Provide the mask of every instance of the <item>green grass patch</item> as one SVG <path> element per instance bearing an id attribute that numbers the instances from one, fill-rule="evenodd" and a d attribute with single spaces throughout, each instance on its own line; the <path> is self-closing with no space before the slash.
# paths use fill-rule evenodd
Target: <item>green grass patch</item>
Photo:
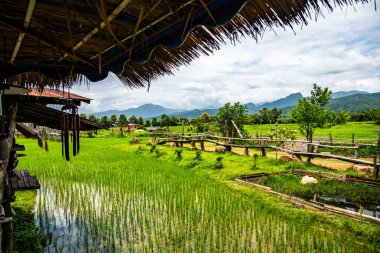
<path id="1" fill-rule="evenodd" d="M 13 237 L 14 252 L 24 252 L 22 253 L 31 252 L 43 252 L 43 249 L 40 243 L 38 235 L 36 232 L 34 213 L 35 205 L 35 201 L 36 191 L 27 191 L 17 192 L 17 200 L 12 206 L 16 214 L 13 218 L 13 226 L 14 230 Z"/>

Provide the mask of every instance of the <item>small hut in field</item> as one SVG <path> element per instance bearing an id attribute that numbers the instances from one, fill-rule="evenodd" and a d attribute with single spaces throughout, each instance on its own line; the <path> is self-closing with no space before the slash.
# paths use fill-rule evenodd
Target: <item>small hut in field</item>
<path id="1" fill-rule="evenodd" d="M 319 14 L 322 6 L 332 10 L 336 7 L 340 7 L 356 3 L 367 3 L 369 0 L 319 0 L 262 0 L 258 1 L 236 0 L 167 0 L 163 1 L 131 0 L 93 0 L 85 1 L 63 0 L 48 1 L 44 0 L 1 0 L 0 8 L 0 91 L 2 89 L 0 115 L 2 124 L 1 135 L 0 179 L 7 178 L 7 166 L 14 139 L 16 120 L 32 112 L 39 103 L 25 104 L 18 96 L 25 93 L 24 89 L 36 88 L 40 90 L 51 88 L 59 88 L 67 90 L 74 85 L 79 84 L 87 85 L 105 79 L 112 71 L 128 88 L 149 87 L 152 81 L 164 75 L 172 74 L 172 70 L 188 64 L 194 59 L 204 55 L 209 55 L 227 41 L 234 43 L 241 36 L 249 36 L 255 39 L 261 38 L 265 30 L 275 27 L 289 28 L 298 24 L 305 24 Z M 74 124 L 69 115 L 62 113 L 55 122 L 51 116 L 38 114 L 45 119 L 45 123 L 57 124 L 65 128 Z M 64 111 L 75 110 L 75 105 L 64 105 Z M 12 251 L 11 240 L 5 240 L 7 250 Z M 45 99 L 42 94 L 32 98 L 37 101 Z M 75 125 L 83 123 L 76 118 Z M 4 186 L 5 181 L 0 180 L 0 187 Z M 12 214 L 7 212 L 6 217 L 11 218 Z M 7 96 L 13 92 L 17 97 Z"/>
<path id="2" fill-rule="evenodd" d="M 140 125 L 138 124 L 131 123 L 125 126 L 126 131 L 133 132 L 135 132 L 137 129 L 138 131 L 138 129 Z"/>

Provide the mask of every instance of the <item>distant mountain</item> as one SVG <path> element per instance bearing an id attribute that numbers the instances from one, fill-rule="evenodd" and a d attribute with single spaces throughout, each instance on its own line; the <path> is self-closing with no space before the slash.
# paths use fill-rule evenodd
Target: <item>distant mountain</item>
<path id="1" fill-rule="evenodd" d="M 137 117 L 150 118 L 159 115 L 165 114 L 169 115 L 176 112 L 185 111 L 182 109 L 172 109 L 164 107 L 160 105 L 150 104 L 145 104 L 143 105 L 138 107 L 125 110 L 110 110 L 102 112 L 95 113 L 94 115 L 98 118 L 105 116 L 110 116 L 114 114 L 118 116 L 121 114 L 123 114 L 127 116 L 127 118 L 133 115 Z"/>
<path id="2" fill-rule="evenodd" d="M 125 110 L 112 110 L 95 113 L 94 115 L 99 118 L 106 115 L 107 116 L 124 114 L 128 117 L 133 115 L 147 119 L 154 118 L 152 117 L 160 118 L 163 113 L 171 116 L 184 117 L 189 119 L 198 118 L 202 113 L 206 112 L 212 116 L 216 115 L 219 109 L 198 109 L 190 110 L 172 109 L 153 104 L 146 104 L 139 107 Z M 342 111 L 357 112 L 371 109 L 380 108 L 380 93 L 370 93 L 362 91 L 341 91 L 333 93 L 333 97 L 328 106 L 330 109 L 337 112 Z M 302 93 L 294 93 L 286 97 L 270 102 L 258 105 L 253 103 L 247 103 L 248 112 L 249 114 L 258 113 L 261 109 L 266 108 L 270 109 L 277 108 L 282 110 L 283 114 L 285 114 L 291 110 L 298 102 L 298 100 L 303 98 Z"/>
<path id="3" fill-rule="evenodd" d="M 361 94 L 369 94 L 369 93 L 365 91 L 360 91 L 355 90 L 351 91 L 342 91 L 334 92 L 332 93 L 332 97 L 333 99 L 338 98 L 344 97 L 352 95 Z"/>
<path id="4" fill-rule="evenodd" d="M 357 94 L 343 97 L 332 99 L 328 105 L 328 107 L 332 110 L 336 112 L 342 111 L 353 112 L 358 112 L 367 110 L 372 109 L 380 109 L 380 92 L 377 93 L 359 94 Z"/>
<path id="5" fill-rule="evenodd" d="M 295 106 L 298 102 L 298 100 L 303 98 L 302 94 L 300 93 L 293 93 L 283 98 L 276 100 L 272 102 L 265 103 L 257 107 L 256 110 L 249 111 L 249 113 L 259 113 L 260 110 L 264 108 L 270 109 L 277 108 L 281 108 L 291 106 Z"/>
<path id="6" fill-rule="evenodd" d="M 253 103 L 249 103 L 245 104 L 247 106 L 249 114 L 258 113 L 261 109 L 266 108 L 271 109 L 276 108 L 274 107 L 279 108 L 296 105 L 298 103 L 298 99 L 303 98 L 302 94 L 300 93 L 295 93 L 283 98 L 279 99 L 272 102 L 269 102 L 259 105 Z M 210 116 L 214 116 L 218 113 L 218 109 L 195 109 L 193 110 L 182 112 L 178 112 L 171 114 L 180 117 L 185 117 L 189 119 L 196 118 L 198 118 L 202 113 L 207 112 Z"/>
<path id="7" fill-rule="evenodd" d="M 190 119 L 197 118 L 205 112 L 209 114 L 211 116 L 215 116 L 217 113 L 219 109 L 196 109 L 192 110 L 183 112 L 173 113 L 172 115 L 179 117 L 182 117 Z"/>
<path id="8" fill-rule="evenodd" d="M 380 92 L 378 93 L 369 93 L 350 95 L 331 99 L 328 105 L 327 105 L 329 109 L 335 112 L 339 112 L 343 111 L 350 112 L 358 112 L 365 111 L 371 109 L 380 109 Z M 283 114 L 285 114 L 292 110 L 293 106 L 289 106 L 287 107 L 281 108 Z M 345 93 L 348 94 L 349 92 Z"/>

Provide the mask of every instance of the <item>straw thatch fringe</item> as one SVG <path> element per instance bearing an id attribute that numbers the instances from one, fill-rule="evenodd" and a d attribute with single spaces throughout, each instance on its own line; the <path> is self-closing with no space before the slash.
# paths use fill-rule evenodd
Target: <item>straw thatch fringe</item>
<path id="1" fill-rule="evenodd" d="M 74 52 L 73 45 L 78 42 L 101 21 L 107 21 L 107 17 L 113 10 L 116 1 L 104 0 L 100 2 L 65 0 L 64 8 L 46 3 L 37 5 L 32 21 L 37 22 L 37 17 L 46 16 L 49 12 L 50 26 L 54 26 L 54 33 L 43 34 L 50 29 L 40 22 L 31 24 L 31 37 L 26 36 L 14 66 L 38 66 L 31 67 L 21 74 L 19 68 L 13 69 L 8 63 L 8 55 L 14 45 L 13 37 L 20 31 L 13 29 L 14 24 L 6 24 L 14 15 L 22 15 L 22 4 L 15 9 L 14 2 L 10 0 L 3 0 L 0 4 L 0 26 L 2 30 L 0 42 L 4 44 L 0 58 L 0 83 L 24 86 L 29 88 L 36 87 L 41 89 L 46 86 L 57 88 L 64 86 L 68 87 L 83 83 L 89 84 L 89 80 L 100 80 L 105 78 L 109 71 L 113 71 L 125 85 L 131 88 L 144 87 L 161 76 L 173 74 L 173 70 L 188 64 L 193 60 L 203 55 L 210 55 L 223 44 L 229 42 L 234 44 L 242 37 L 248 36 L 258 41 L 266 30 L 280 27 L 293 29 L 296 25 L 307 25 L 310 20 L 316 20 L 324 7 L 329 10 L 359 3 L 368 3 L 372 0 L 257 0 L 243 1 L 239 12 L 229 23 L 214 27 L 216 20 L 208 5 L 217 3 L 219 0 L 147 1 L 141 0 L 131 1 L 127 8 L 111 23 L 106 22 L 106 29 L 97 31 L 99 36 L 94 36 L 82 46 Z M 178 21 L 184 22 L 184 29 L 177 32 L 182 45 L 175 48 L 160 44 L 155 45 L 143 44 L 162 31 Z M 193 26 L 189 17 L 199 9 L 207 11 L 208 20 L 203 25 Z M 146 57 L 136 60 L 134 50 L 141 46 Z M 41 41 L 46 45 L 54 45 L 54 50 L 41 48 Z M 118 63 L 118 53 L 122 55 L 125 61 Z M 9 15 L 3 11 L 11 9 Z M 7 72 L 7 66 L 13 71 Z M 64 52 L 72 52 L 70 56 Z M 19 8 L 21 13 L 15 13 Z M 110 53 L 116 49 L 117 53 Z M 144 14 L 144 9 L 149 11 Z M 55 72 L 54 76 L 49 71 Z"/>

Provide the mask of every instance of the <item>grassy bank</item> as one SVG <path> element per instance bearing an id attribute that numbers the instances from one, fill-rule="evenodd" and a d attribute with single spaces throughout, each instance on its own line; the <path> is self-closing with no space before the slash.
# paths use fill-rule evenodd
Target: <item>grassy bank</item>
<path id="1" fill-rule="evenodd" d="M 12 206 L 16 214 L 13 218 L 14 224 L 13 222 L 14 230 L 13 236 L 14 242 L 14 252 L 26 253 L 27 252 L 43 252 L 43 249 L 40 243 L 38 235 L 36 231 L 34 214 L 36 201 L 35 201 L 36 191 L 28 191 L 16 192 L 17 198 L 16 202 Z"/>
<path id="2" fill-rule="evenodd" d="M 353 221 L 345 218 L 299 209 L 288 203 L 258 190 L 238 184 L 234 179 L 235 175 L 264 171 L 269 172 L 283 170 L 290 166 L 273 159 L 259 157 L 254 172 L 252 157 L 244 157 L 231 154 L 218 155 L 208 152 L 201 152 L 197 159 L 194 151 L 184 149 L 180 160 L 172 147 L 157 147 L 158 152 L 145 145 L 130 145 L 127 138 L 96 138 L 94 139 L 82 139 L 80 155 L 66 162 L 61 158 L 60 143 L 51 142 L 49 154 L 38 148 L 35 142 L 27 140 L 17 141 L 26 146 L 28 156 L 21 159 L 19 168 L 28 167 L 31 173 L 37 175 L 42 185 L 38 198 L 37 223 L 41 237 L 49 239 L 47 249 L 51 251 L 77 250 L 82 251 L 171 251 L 282 252 L 286 251 L 359 252 L 377 251 L 380 235 L 380 227 Z M 215 169 L 218 157 L 222 157 L 222 169 Z"/>

